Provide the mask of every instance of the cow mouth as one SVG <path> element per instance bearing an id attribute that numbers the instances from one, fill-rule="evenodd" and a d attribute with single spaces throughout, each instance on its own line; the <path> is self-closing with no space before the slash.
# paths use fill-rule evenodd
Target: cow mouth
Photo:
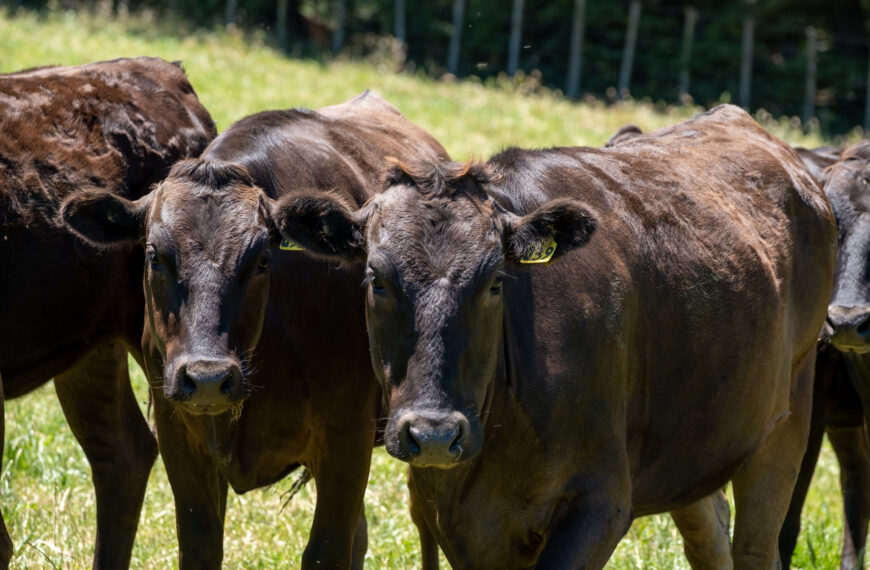
<path id="1" fill-rule="evenodd" d="M 201 404 L 186 402 L 180 402 L 176 403 L 176 407 L 190 415 L 197 416 L 217 416 L 229 412 L 234 421 L 240 417 L 244 402 L 244 400 L 233 403 L 209 404 Z"/>
<path id="2" fill-rule="evenodd" d="M 870 344 L 866 344 L 854 345 L 832 342 L 832 345 L 839 351 L 844 353 L 867 354 L 870 350 Z"/>

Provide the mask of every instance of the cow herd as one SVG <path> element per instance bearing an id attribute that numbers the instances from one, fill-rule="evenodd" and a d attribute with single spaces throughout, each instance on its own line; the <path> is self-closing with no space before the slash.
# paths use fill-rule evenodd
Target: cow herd
<path id="1" fill-rule="evenodd" d="M 220 568 L 227 493 L 267 486 L 304 467 L 313 478 L 318 497 L 303 568 L 362 568 L 368 540 L 363 499 L 374 445 L 407 464 L 411 516 L 419 531 L 423 568 L 437 568 L 440 550 L 456 568 L 603 568 L 635 517 L 668 511 L 684 539 L 686 556 L 693 568 L 787 568 L 799 529 L 800 512 L 825 431 L 841 464 L 846 516 L 843 566 L 860 567 L 870 515 L 870 458 L 865 427 L 870 409 L 870 146 L 795 150 L 769 134 L 739 108 L 724 105 L 652 134 L 625 127 L 603 148 L 506 149 L 484 162 L 454 162 L 436 140 L 373 92 L 331 107 L 263 112 L 241 119 L 220 134 L 178 65 L 142 57 L 72 67 L 48 67 L 0 76 L 0 372 L 6 399 L 23 395 L 52 378 L 64 413 L 92 468 L 98 508 L 94 568 L 128 567 L 146 483 L 159 447 L 174 496 L 181 568 Z M 142 366 L 150 383 L 156 438 L 135 403 L 127 371 L 128 352 Z M 13 544 L 0 519 L 0 568 L 9 564 Z M 733 533 L 723 487 L 731 482 L 736 506 Z"/>

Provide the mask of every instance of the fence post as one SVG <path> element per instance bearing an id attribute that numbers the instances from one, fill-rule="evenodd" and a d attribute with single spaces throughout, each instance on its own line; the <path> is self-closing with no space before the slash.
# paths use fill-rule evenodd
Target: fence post
<path id="1" fill-rule="evenodd" d="M 806 29 L 807 42 L 806 55 L 807 56 L 806 67 L 805 90 L 802 119 L 804 130 L 808 129 L 810 120 L 814 115 L 814 107 L 816 91 L 817 43 L 817 33 L 814 27 L 808 26 Z"/>
<path id="2" fill-rule="evenodd" d="M 584 21 L 586 0 L 575 0 L 569 51 L 569 58 L 568 71 L 565 90 L 566 96 L 570 98 L 576 98 L 579 92 L 582 74 L 582 49 L 585 27 Z"/>
<path id="3" fill-rule="evenodd" d="M 394 32 L 395 40 L 392 47 L 395 70 L 398 72 L 403 71 L 407 55 L 406 26 L 405 0 L 395 0 L 394 25 Z"/>
<path id="4" fill-rule="evenodd" d="M 337 5 L 337 22 L 335 31 L 333 36 L 332 51 L 337 54 L 342 49 L 343 44 L 345 28 L 346 8 L 347 0 L 338 0 Z"/>
<path id="5" fill-rule="evenodd" d="M 277 3 L 275 29 L 277 42 L 283 47 L 287 45 L 287 27 L 288 5 L 288 0 L 278 0 Z"/>
<path id="6" fill-rule="evenodd" d="M 225 23 L 228 27 L 236 23 L 237 11 L 237 7 L 238 5 L 237 0 L 227 0 L 225 10 Z"/>
<path id="7" fill-rule="evenodd" d="M 618 89 L 618 96 L 621 100 L 629 94 L 629 87 L 632 68 L 641 8 L 641 0 L 631 0 L 628 19 L 626 35 L 619 76 Z"/>
<path id="8" fill-rule="evenodd" d="M 452 13 L 453 19 L 453 24 L 448 53 L 447 71 L 453 75 L 457 74 L 461 35 L 463 25 L 465 0 L 454 0 Z"/>
<path id="9" fill-rule="evenodd" d="M 864 131 L 866 132 L 870 131 L 870 57 L 868 57 L 868 64 L 866 84 L 865 104 Z M 868 55 L 870 55 L 870 51 L 868 51 Z"/>
<path id="10" fill-rule="evenodd" d="M 509 50 L 507 68 L 507 74 L 513 78 L 519 66 L 519 55 L 520 51 L 524 0 L 513 0 L 513 8 L 512 12 Z"/>
<path id="11" fill-rule="evenodd" d="M 750 101 L 753 48 L 754 24 L 754 18 L 751 16 L 746 16 L 743 22 L 741 64 L 739 91 L 739 105 L 748 110 Z"/>
<path id="12" fill-rule="evenodd" d="M 694 32 L 698 17 L 698 13 L 696 9 L 690 5 L 685 8 L 685 14 L 682 44 L 680 58 L 679 84 L 678 93 L 679 99 L 682 100 L 689 95 L 690 65 L 691 54 L 694 37 Z"/>

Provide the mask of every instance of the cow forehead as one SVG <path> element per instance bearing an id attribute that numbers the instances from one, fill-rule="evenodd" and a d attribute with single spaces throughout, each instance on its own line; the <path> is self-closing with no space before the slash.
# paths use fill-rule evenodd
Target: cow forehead
<path id="1" fill-rule="evenodd" d="M 216 256 L 226 258 L 228 251 L 244 249 L 259 235 L 267 231 L 262 214 L 257 190 L 243 185 L 235 185 L 214 189 L 186 183 L 175 183 L 168 181 L 161 186 L 149 215 L 148 231 L 149 241 L 160 235 L 185 251 L 212 251 Z"/>
<path id="2" fill-rule="evenodd" d="M 445 278 L 455 283 L 468 281 L 476 274 L 491 268 L 503 257 L 501 242 L 501 223 L 491 204 L 476 202 L 461 194 L 446 196 L 425 196 L 413 187 L 395 186 L 378 197 L 368 227 L 368 240 L 370 256 L 388 257 L 393 266 L 404 272 L 404 279 L 410 281 L 432 281 Z"/>

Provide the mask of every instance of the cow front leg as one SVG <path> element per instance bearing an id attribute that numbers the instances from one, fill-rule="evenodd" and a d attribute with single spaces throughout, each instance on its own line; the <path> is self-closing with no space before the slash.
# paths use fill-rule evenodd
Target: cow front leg
<path id="1" fill-rule="evenodd" d="M 610 473 L 626 473 L 622 477 L 615 475 L 607 479 L 596 478 L 578 479 L 571 487 L 584 490 L 562 506 L 551 524 L 546 541 L 535 568 L 541 570 L 553 570 L 569 568 L 578 568 L 590 569 L 603 568 L 621 539 L 629 529 L 633 519 L 627 469 L 623 471 L 610 471 Z"/>
<path id="2" fill-rule="evenodd" d="M 792 375 L 791 388 L 791 409 L 789 414 L 779 420 L 754 453 L 732 478 L 736 513 L 733 546 L 734 567 L 739 570 L 778 567 L 780 562 L 778 554 L 778 537 L 791 501 L 796 481 L 807 444 L 810 420 L 812 391 L 816 350 L 810 350 L 801 358 Z"/>
<path id="3" fill-rule="evenodd" d="M 851 570 L 863 567 L 863 557 L 870 516 L 870 457 L 867 447 L 865 427 L 832 429 L 827 432 L 838 459 L 840 467 L 840 478 L 845 514 L 845 528 L 841 564 L 842 570 Z"/>
<path id="4" fill-rule="evenodd" d="M 217 569 L 221 567 L 223 552 L 223 525 L 226 507 L 227 482 L 220 474 L 216 463 L 205 449 L 194 441 L 190 432 L 180 416 L 164 398 L 155 393 L 154 399 L 155 413 L 160 451 L 175 500 L 177 533 L 179 544 L 179 566 L 181 570 L 195 569 Z"/>
<path id="5" fill-rule="evenodd" d="M 157 454 L 157 443 L 138 406 L 130 384 L 127 349 L 119 343 L 113 343 L 92 351 L 68 370 L 55 378 L 54 385 L 68 424 L 83 450 L 91 466 L 96 496 L 97 525 L 96 542 L 93 563 L 94 568 L 125 568 L 129 566 L 135 535 L 149 475 Z"/>
<path id="6" fill-rule="evenodd" d="M 13 553 L 13 545 L 1 513 L 0 514 L 0 568 L 4 569 L 8 567 L 10 561 Z M 0 378 L 0 471 L 2 471 L 2 460 L 5 442 L 5 409 L 2 382 Z"/>
<path id="7" fill-rule="evenodd" d="M 670 513 L 673 520 L 684 540 L 684 553 L 692 568 L 696 570 L 706 569 L 715 570 L 725 570 L 733 567 L 730 538 L 730 506 L 723 490 L 718 491 L 688 506 Z"/>
<path id="8" fill-rule="evenodd" d="M 317 501 L 308 543 L 303 553 L 302 569 L 327 568 L 363 568 L 363 560 L 366 552 L 367 536 L 360 536 L 360 531 L 365 535 L 366 528 L 363 502 L 368 476 L 374 437 L 374 430 L 359 430 L 354 434 L 346 430 L 340 435 L 334 434 L 325 439 L 342 448 L 322 450 L 321 457 L 308 466 L 314 478 L 317 492 Z"/>

